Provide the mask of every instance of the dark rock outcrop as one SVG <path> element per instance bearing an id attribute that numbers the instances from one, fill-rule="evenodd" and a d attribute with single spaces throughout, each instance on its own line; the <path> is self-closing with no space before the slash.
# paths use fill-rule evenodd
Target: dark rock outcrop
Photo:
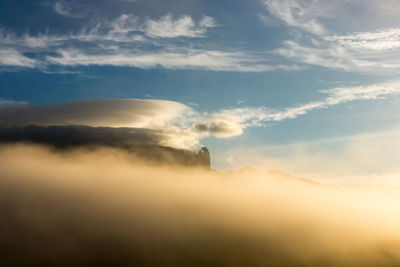
<path id="1" fill-rule="evenodd" d="M 202 147 L 200 151 L 198 153 L 198 159 L 201 165 L 204 166 L 210 166 L 211 164 L 210 160 L 211 160 L 210 154 L 209 150 L 205 147 Z"/>
<path id="2" fill-rule="evenodd" d="M 190 166 L 210 168 L 210 153 L 205 146 L 197 153 L 191 150 L 179 149 L 159 145 L 162 136 L 161 132 L 154 130 L 134 128 L 120 128 L 100 127 L 78 126 L 26 126 L 22 127 L 0 128 L 0 144 L 11 143 L 32 143 L 50 146 L 59 151 L 64 151 L 79 148 L 89 148 L 108 147 L 120 149 L 127 152 L 139 160 L 152 164 L 173 165 Z"/>

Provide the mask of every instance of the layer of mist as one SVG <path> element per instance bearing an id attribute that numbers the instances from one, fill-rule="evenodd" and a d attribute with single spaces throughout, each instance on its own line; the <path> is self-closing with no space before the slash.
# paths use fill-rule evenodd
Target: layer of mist
<path id="1" fill-rule="evenodd" d="M 221 173 L 200 168 L 156 166 L 133 160 L 129 154 L 117 148 L 104 148 L 92 150 L 75 149 L 57 153 L 42 146 L 22 145 L 1 145 L 0 150 L 0 266 L 284 266 L 400 266 L 400 196 L 391 192 L 370 189 L 329 187 L 288 176 L 280 173 L 247 169 L 237 172 Z"/>

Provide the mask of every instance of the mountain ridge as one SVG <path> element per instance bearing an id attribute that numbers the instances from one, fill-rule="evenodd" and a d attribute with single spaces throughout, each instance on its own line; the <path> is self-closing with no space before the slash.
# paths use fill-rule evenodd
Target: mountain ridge
<path id="1" fill-rule="evenodd" d="M 139 128 L 120 128 L 102 127 L 80 126 L 76 125 L 72 126 L 44 126 L 30 125 L 21 127 L 6 127 L 0 128 L 0 144 L 19 143 L 31 143 L 49 146 L 58 151 L 66 151 L 77 148 L 94 148 L 103 147 L 120 149 L 148 163 L 197 167 L 203 167 L 211 170 L 209 150 L 205 146 L 197 152 L 187 149 L 182 149 L 161 145 L 160 140 L 159 131 Z"/>

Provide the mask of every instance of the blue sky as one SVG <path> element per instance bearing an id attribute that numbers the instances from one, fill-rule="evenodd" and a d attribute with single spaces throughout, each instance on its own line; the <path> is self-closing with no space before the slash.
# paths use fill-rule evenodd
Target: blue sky
<path id="1" fill-rule="evenodd" d="M 164 127 L 185 142 L 179 142 L 179 146 L 191 147 L 206 144 L 212 152 L 213 167 L 221 170 L 234 169 L 247 165 L 269 169 L 279 169 L 298 175 L 311 177 L 337 175 L 343 176 L 392 174 L 397 173 L 400 143 L 398 138 L 400 74 L 400 2 L 393 0 L 340 0 L 336 1 L 318 0 L 184 0 L 97 0 L 19 1 L 3 0 L 0 4 L 0 96 L 2 104 L 52 105 L 72 101 L 107 98 L 168 100 L 174 102 L 170 116 L 152 109 L 151 123 L 140 121 L 120 126 Z M 116 106 L 108 105 L 110 114 L 115 112 Z"/>

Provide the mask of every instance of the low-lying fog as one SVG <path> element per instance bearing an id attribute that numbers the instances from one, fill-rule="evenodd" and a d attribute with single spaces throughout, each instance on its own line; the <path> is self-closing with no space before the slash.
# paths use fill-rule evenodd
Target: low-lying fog
<path id="1" fill-rule="evenodd" d="M 248 169 L 224 174 L 209 170 L 178 167 L 159 167 L 141 163 L 120 151 L 111 149 L 77 150 L 62 153 L 54 152 L 44 147 L 24 145 L 5 145 L 0 147 L 0 266 L 9 266 L 250 266 L 400 266 L 400 195 L 393 190 L 352 188 L 326 186 L 291 177 L 277 172 L 267 172 Z"/>

